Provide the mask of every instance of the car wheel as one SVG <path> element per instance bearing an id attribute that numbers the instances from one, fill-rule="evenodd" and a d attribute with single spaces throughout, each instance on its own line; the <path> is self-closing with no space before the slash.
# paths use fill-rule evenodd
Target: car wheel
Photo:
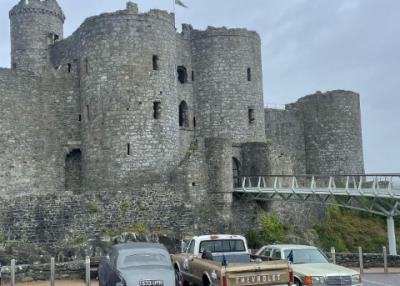
<path id="1" fill-rule="evenodd" d="M 294 280 L 294 285 L 297 286 L 302 286 L 302 283 L 297 279 Z"/>

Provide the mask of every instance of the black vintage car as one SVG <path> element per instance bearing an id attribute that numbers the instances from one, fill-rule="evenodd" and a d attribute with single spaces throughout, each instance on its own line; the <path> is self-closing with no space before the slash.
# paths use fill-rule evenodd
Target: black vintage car
<path id="1" fill-rule="evenodd" d="M 98 269 L 99 286 L 181 286 L 182 281 L 178 273 L 175 272 L 171 262 L 170 256 L 167 250 L 162 244 L 154 243 L 126 243 L 113 246 L 109 257 L 104 257 L 100 262 Z"/>

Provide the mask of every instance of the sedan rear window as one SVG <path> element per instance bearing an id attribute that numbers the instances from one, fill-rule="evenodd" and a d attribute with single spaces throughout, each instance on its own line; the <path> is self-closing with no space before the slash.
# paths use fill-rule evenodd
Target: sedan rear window
<path id="1" fill-rule="evenodd" d="M 200 252 L 208 251 L 209 252 L 215 253 L 222 252 L 241 252 L 246 251 L 245 246 L 243 240 L 235 239 L 237 240 L 231 239 L 227 239 L 229 240 L 212 240 L 202 241 L 200 244 Z"/>
<path id="2" fill-rule="evenodd" d="M 125 256 L 122 260 L 121 267 L 126 267 L 142 265 L 170 265 L 170 261 L 169 257 L 166 257 L 165 255 L 157 253 L 135 253 L 137 254 L 132 254 Z"/>

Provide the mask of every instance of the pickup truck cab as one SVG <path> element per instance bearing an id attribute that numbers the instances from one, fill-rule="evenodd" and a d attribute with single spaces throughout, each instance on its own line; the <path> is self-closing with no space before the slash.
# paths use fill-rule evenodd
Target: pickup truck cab
<path id="1" fill-rule="evenodd" d="M 228 235 L 205 235 L 192 237 L 184 253 L 171 256 L 175 270 L 181 274 L 186 285 L 190 283 L 201 286 L 208 286 L 212 285 L 221 286 L 256 286 L 260 285 L 283 286 L 291 285 L 292 276 L 287 260 L 265 261 L 251 255 L 248 249 L 246 240 L 243 236 L 237 235 Z"/>

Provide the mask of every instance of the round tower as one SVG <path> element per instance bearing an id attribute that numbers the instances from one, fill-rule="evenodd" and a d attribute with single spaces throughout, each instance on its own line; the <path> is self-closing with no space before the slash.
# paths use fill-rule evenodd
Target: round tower
<path id="1" fill-rule="evenodd" d="M 265 141 L 265 130 L 262 85 L 261 46 L 260 38 L 257 33 L 243 29 L 209 28 L 205 31 L 192 31 L 192 54 L 193 67 L 196 77 L 194 88 L 198 106 L 196 117 L 196 123 L 200 136 L 207 137 L 223 137 L 231 139 L 235 143 L 240 143 L 254 141 Z"/>
<path id="2" fill-rule="evenodd" d="M 91 190 L 112 186 L 115 189 L 127 187 L 143 179 L 150 178 L 156 180 L 173 168 L 178 156 L 179 114 L 176 87 L 175 39 L 176 35 L 173 15 L 163 11 L 153 10 L 147 13 L 139 13 L 136 4 L 128 2 L 127 8 L 122 11 L 104 14 L 87 19 L 78 30 L 76 35 L 79 42 L 83 125 L 82 139 L 83 169 L 85 180 L 84 185 Z"/>
<path id="3" fill-rule="evenodd" d="M 318 92 L 315 94 L 306 96 L 298 100 L 295 105 L 299 106 L 304 120 L 304 131 L 306 158 L 306 172 L 309 174 L 324 174 L 328 175 L 337 174 L 359 174 L 364 172 L 361 119 L 360 103 L 359 94 L 350 91 L 336 90 L 324 93 Z"/>
<path id="4" fill-rule="evenodd" d="M 13 7 L 9 14 L 11 31 L 11 65 L 13 69 L 28 70 L 39 74 L 43 69 L 43 66 L 49 65 L 49 58 L 48 47 L 56 41 L 63 38 L 63 25 L 65 17 L 61 9 L 56 0 L 21 0 L 17 5 Z"/>

